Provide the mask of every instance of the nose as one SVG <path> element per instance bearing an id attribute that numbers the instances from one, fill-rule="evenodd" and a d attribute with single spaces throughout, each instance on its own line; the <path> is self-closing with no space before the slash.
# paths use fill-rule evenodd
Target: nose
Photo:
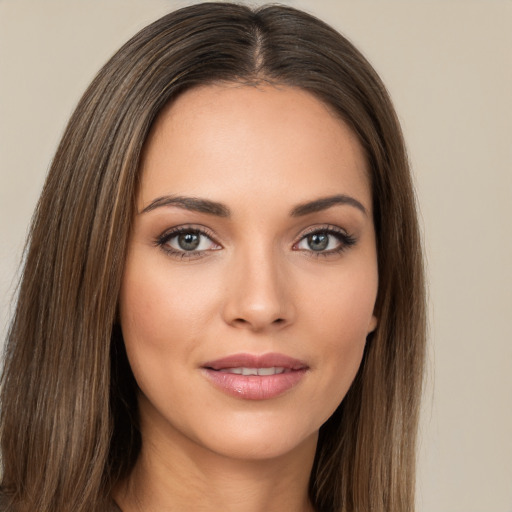
<path id="1" fill-rule="evenodd" d="M 230 269 L 226 295 L 223 310 L 223 317 L 225 322 L 234 327 L 247 329 L 257 332 L 284 328 L 294 322 L 296 312 L 292 297 L 290 282 L 287 278 L 283 262 L 271 251 L 259 251 L 240 254 Z"/>

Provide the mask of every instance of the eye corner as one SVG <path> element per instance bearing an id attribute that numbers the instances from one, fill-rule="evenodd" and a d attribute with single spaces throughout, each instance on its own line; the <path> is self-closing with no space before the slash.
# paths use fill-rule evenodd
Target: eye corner
<path id="1" fill-rule="evenodd" d="M 182 225 L 167 229 L 154 239 L 154 245 L 168 255 L 180 261 L 188 259 L 199 259 L 208 255 L 209 253 L 223 249 L 223 246 L 217 240 L 214 234 L 207 228 L 203 226 L 191 225 Z M 195 236 L 197 240 L 179 240 L 179 237 Z M 189 247 L 183 245 L 188 243 Z M 209 240 L 206 243 L 204 239 Z"/>
<path id="2" fill-rule="evenodd" d="M 328 225 L 310 227 L 300 234 L 298 239 L 292 246 L 292 250 L 299 251 L 315 257 L 323 256 L 324 257 L 339 255 L 357 243 L 357 238 L 349 233 L 344 229 L 338 226 Z M 317 236 L 321 237 L 316 240 L 317 246 L 315 249 L 311 244 Z"/>

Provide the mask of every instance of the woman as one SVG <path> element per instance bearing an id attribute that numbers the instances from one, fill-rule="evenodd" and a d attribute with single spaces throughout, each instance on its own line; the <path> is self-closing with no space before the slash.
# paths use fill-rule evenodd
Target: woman
<path id="1" fill-rule="evenodd" d="M 34 217 L 16 313 L 9 333 L 2 391 L 2 486 L 5 510 L 27 511 L 156 510 L 226 510 L 409 511 L 414 509 L 415 442 L 424 350 L 424 296 L 421 252 L 412 187 L 400 128 L 385 88 L 369 64 L 349 42 L 321 21 L 292 8 L 272 6 L 254 10 L 233 4 L 207 2 L 166 15 L 136 35 L 101 70 L 78 105 L 59 146 Z"/>

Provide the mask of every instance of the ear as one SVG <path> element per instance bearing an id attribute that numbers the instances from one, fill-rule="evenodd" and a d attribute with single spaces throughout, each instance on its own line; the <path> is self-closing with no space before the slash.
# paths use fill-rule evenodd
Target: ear
<path id="1" fill-rule="evenodd" d="M 372 315 L 371 319 L 368 325 L 367 334 L 369 334 L 373 332 L 376 328 L 378 324 L 378 320 L 376 316 L 374 315 Z"/>

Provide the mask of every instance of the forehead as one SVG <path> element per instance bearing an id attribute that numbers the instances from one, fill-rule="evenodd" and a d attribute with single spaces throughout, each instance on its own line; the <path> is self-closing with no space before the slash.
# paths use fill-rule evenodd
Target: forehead
<path id="1" fill-rule="evenodd" d="M 259 87 L 233 84 L 204 86 L 189 90 L 164 109 L 156 121 L 147 141 L 141 164 L 141 187 L 139 197 L 139 207 L 162 194 L 190 194 L 224 200 L 234 194 L 259 194 L 263 199 L 284 201 L 288 196 L 296 202 L 311 199 L 311 195 L 326 196 L 335 193 L 350 193 L 359 197 L 370 211 L 371 201 L 365 155 L 357 137 L 348 126 L 323 103 L 310 93 L 297 88 L 268 86 Z"/>

